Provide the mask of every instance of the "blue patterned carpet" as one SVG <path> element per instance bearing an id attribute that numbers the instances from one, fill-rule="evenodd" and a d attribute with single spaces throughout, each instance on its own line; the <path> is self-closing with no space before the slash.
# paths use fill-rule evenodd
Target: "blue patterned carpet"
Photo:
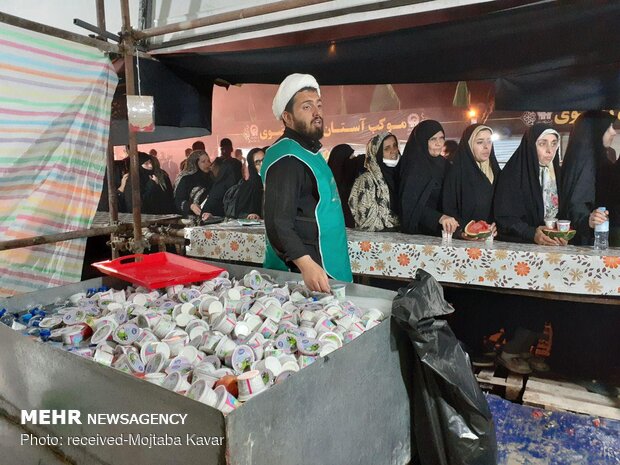
<path id="1" fill-rule="evenodd" d="M 498 463 L 502 465 L 615 465 L 620 464 L 620 421 L 562 412 L 552 412 L 512 403 L 494 395 L 488 395 L 487 399 L 495 419 L 499 454 Z"/>

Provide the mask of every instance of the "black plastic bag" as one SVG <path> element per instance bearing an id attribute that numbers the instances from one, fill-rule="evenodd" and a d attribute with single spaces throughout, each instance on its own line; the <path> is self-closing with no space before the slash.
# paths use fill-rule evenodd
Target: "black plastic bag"
<path id="1" fill-rule="evenodd" d="M 447 322 L 436 318 L 454 312 L 452 306 L 444 300 L 442 287 L 431 275 L 422 270 L 418 270 L 414 279 L 406 288 L 401 288 L 393 302 L 392 314 L 399 326 L 405 330 L 413 345 L 415 355 L 413 362 L 413 422 L 412 429 L 415 443 L 412 447 L 412 452 L 421 465 L 492 465 L 497 463 L 497 448 L 494 424 L 488 404 L 473 375 L 467 353 L 463 350 Z"/>

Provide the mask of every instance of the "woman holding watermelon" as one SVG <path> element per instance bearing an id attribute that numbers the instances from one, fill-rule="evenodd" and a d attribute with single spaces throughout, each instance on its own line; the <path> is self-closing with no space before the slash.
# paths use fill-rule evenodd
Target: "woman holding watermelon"
<path id="1" fill-rule="evenodd" d="M 560 135 L 550 125 L 536 124 L 526 131 L 519 146 L 499 175 L 494 200 L 494 213 L 501 238 L 507 241 L 532 243 L 551 246 L 566 245 L 567 241 L 561 237 L 550 237 L 545 234 L 545 218 L 557 218 L 560 200 L 558 192 L 560 170 L 559 159 Z"/>
<path id="2" fill-rule="evenodd" d="M 492 206 L 495 182 L 499 174 L 500 168 L 495 156 L 492 139 L 493 130 L 489 127 L 481 124 L 475 124 L 468 127 L 464 131 L 451 165 L 448 169 L 443 187 L 443 212 L 455 218 L 463 229 L 457 230 L 457 235 L 466 240 L 483 240 L 490 236 L 497 234 L 493 216 Z"/>

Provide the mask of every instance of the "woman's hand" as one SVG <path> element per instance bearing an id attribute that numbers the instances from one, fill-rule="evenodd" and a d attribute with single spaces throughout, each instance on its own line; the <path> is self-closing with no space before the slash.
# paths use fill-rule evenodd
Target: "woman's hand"
<path id="1" fill-rule="evenodd" d="M 440 225 L 441 224 L 444 231 L 448 233 L 454 233 L 459 226 L 459 223 L 452 217 L 443 214 L 439 220 Z"/>
<path id="2" fill-rule="evenodd" d="M 606 209 L 605 212 L 602 212 L 597 210 L 593 210 L 589 216 L 589 223 L 590 228 L 594 229 L 596 225 L 598 225 L 608 221 L 608 217 L 609 213 Z"/>
<path id="3" fill-rule="evenodd" d="M 249 214 L 247 217 L 248 220 L 260 220 L 260 216 L 257 214 L 251 213 L 253 214 Z"/>
<path id="4" fill-rule="evenodd" d="M 461 239 L 471 241 L 486 241 L 487 238 L 476 238 L 466 235 L 465 232 L 461 232 Z M 491 233 L 492 237 L 496 237 L 497 235 L 497 228 L 495 223 L 490 224 Z"/>
<path id="5" fill-rule="evenodd" d="M 546 226 L 539 226 L 536 230 L 534 241 L 536 244 L 548 246 L 563 246 L 569 244 L 566 240 L 562 238 L 551 238 L 544 234 L 543 230 Z"/>
<path id="6" fill-rule="evenodd" d="M 124 191 L 126 187 L 127 182 L 129 178 L 129 173 L 125 173 L 122 177 L 121 179 L 121 183 L 118 189 L 119 192 L 124 193 Z"/>
<path id="7" fill-rule="evenodd" d="M 201 210 L 200 206 L 194 203 L 192 203 L 190 207 L 190 209 L 195 215 L 200 216 L 201 214 Z"/>
<path id="8" fill-rule="evenodd" d="M 468 241 L 479 241 L 484 239 L 482 239 L 469 236 L 463 232 L 461 232 L 460 237 L 460 239 Z"/>

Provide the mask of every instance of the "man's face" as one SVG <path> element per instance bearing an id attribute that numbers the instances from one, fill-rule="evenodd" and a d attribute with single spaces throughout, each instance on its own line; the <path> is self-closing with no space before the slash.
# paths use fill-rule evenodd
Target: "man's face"
<path id="1" fill-rule="evenodd" d="M 221 146 L 220 147 L 220 152 L 223 157 L 226 157 L 231 156 L 233 150 L 233 146 L 223 145 Z"/>
<path id="2" fill-rule="evenodd" d="M 323 117 L 322 100 L 316 91 L 310 90 L 297 92 L 294 97 L 293 111 L 290 113 L 286 111 L 282 114 L 286 126 L 294 130 L 300 134 L 314 140 L 320 140 L 323 136 Z"/>

